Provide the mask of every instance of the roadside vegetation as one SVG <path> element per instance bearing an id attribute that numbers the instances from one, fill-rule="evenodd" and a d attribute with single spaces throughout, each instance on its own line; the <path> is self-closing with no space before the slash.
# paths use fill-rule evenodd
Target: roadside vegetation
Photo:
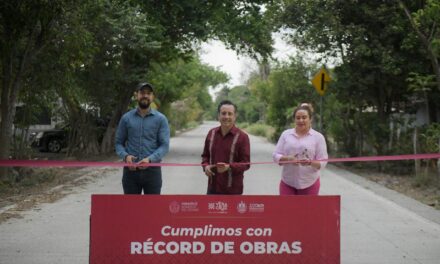
<path id="1" fill-rule="evenodd" d="M 68 148 L 57 159 L 88 159 L 112 153 L 115 129 L 122 114 L 134 106 L 133 93 L 136 82 L 148 80 L 157 88 L 156 107 L 168 116 L 173 134 L 192 127 L 207 119 L 215 119 L 217 102 L 228 98 L 237 104 L 240 126 L 249 132 L 275 142 L 283 130 L 292 126 L 293 108 L 304 101 L 313 104 L 315 112 L 313 127 L 325 134 L 331 157 L 375 156 L 440 152 L 440 0 L 416 1 L 329 1 L 297 0 L 177 1 L 119 0 L 81 1 L 6 1 L 0 3 L 0 81 L 1 98 L 0 159 L 34 158 L 28 148 L 28 127 L 36 121 L 42 112 L 49 111 L 54 119 L 61 120 L 71 127 Z M 418 193 L 429 189 L 435 207 L 440 199 L 440 163 L 437 159 L 391 162 L 345 163 L 343 167 L 360 172 L 378 182 L 387 175 L 406 182 Z M 239 87 L 227 86 L 228 76 L 218 69 L 202 63 L 198 54 L 200 43 L 209 39 L 219 39 L 238 52 L 253 57 L 256 66 Z M 276 31 L 298 52 L 284 61 L 272 60 L 273 41 L 271 35 Z M 309 81 L 323 65 L 329 70 L 332 80 L 322 98 Z M 0 168 L 0 187 L 7 188 L 24 181 L 19 169 Z M 209 88 L 217 92 L 215 99 L 211 98 Z M 24 106 L 17 112 L 16 105 Z"/>
<path id="2" fill-rule="evenodd" d="M 270 140 L 272 138 L 275 131 L 274 128 L 266 124 L 260 123 L 248 124 L 250 123 L 240 123 L 236 125 L 250 134 L 266 138 Z"/>

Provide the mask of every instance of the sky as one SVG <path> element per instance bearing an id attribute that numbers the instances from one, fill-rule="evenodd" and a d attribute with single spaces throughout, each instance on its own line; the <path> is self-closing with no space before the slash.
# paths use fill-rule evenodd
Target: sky
<path id="1" fill-rule="evenodd" d="M 247 64 L 252 65 L 252 61 L 248 58 L 244 56 L 238 55 L 235 51 L 227 49 L 222 42 L 218 41 L 210 41 L 202 44 L 201 58 L 202 62 L 208 64 L 217 68 L 222 71 L 227 73 L 230 77 L 230 82 L 228 83 L 230 86 L 234 86 L 242 84 L 244 78 L 242 77 L 245 72 L 245 65 Z"/>
<path id="2" fill-rule="evenodd" d="M 202 62 L 218 68 L 229 75 L 231 79 L 228 85 L 232 87 L 243 84 L 246 81 L 247 77 L 252 71 L 257 69 L 257 65 L 251 58 L 242 55 L 238 55 L 235 51 L 227 49 L 223 43 L 219 41 L 210 41 L 202 44 L 201 58 Z M 286 60 L 290 55 L 294 55 L 296 51 L 294 47 L 290 46 L 284 41 L 283 41 L 279 35 L 274 35 L 275 43 L 275 50 L 274 57 L 280 60 Z"/>

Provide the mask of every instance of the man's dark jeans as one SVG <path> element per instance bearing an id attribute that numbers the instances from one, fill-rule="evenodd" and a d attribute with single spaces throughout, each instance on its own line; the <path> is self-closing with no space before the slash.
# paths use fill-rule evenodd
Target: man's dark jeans
<path id="1" fill-rule="evenodd" d="M 123 186 L 124 194 L 142 194 L 142 190 L 144 194 L 160 194 L 162 185 L 161 167 L 149 167 L 142 169 L 137 169 L 134 171 L 129 170 L 127 167 L 124 167 L 123 172 L 122 184 Z"/>

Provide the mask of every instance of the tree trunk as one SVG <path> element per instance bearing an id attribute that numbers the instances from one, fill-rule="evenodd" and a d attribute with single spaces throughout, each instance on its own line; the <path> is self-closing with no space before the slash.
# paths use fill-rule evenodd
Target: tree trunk
<path id="1" fill-rule="evenodd" d="M 414 128 L 413 141 L 413 146 L 414 154 L 417 154 L 418 146 L 418 131 L 417 127 Z M 415 175 L 417 178 L 420 174 L 420 161 L 421 160 L 417 159 L 415 161 Z"/>
<path id="2" fill-rule="evenodd" d="M 15 108 L 10 104 L 9 99 L 9 87 L 4 85 L 2 89 L 1 108 L 1 114 L 0 137 L 0 159 L 9 159 L 10 138 L 11 139 L 13 120 L 14 110 Z"/>
<path id="3" fill-rule="evenodd" d="M 12 151 L 13 149 L 12 154 L 15 159 L 28 159 L 30 158 L 27 152 L 25 151 L 27 146 L 27 140 L 29 133 L 29 129 L 27 128 L 20 128 L 14 127 L 14 131 L 12 139 L 12 144 L 13 146 Z"/>
<path id="4" fill-rule="evenodd" d="M 109 153 L 113 151 L 114 151 L 114 140 L 117 127 L 118 127 L 119 121 L 124 113 L 126 112 L 131 96 L 129 96 L 127 100 L 125 97 L 125 101 L 121 100 L 119 105 L 118 106 L 116 111 L 114 111 L 106 130 L 105 131 L 104 136 L 101 143 L 101 153 Z"/>
<path id="5" fill-rule="evenodd" d="M 439 179 L 440 177 L 440 159 L 437 159 L 437 175 Z M 438 142 L 439 150 L 439 154 L 440 152 L 440 137 Z"/>
<path id="6" fill-rule="evenodd" d="M 111 153 L 114 148 L 114 140 L 116 129 L 117 124 L 116 121 L 116 114 L 114 114 L 105 132 L 103 139 L 101 143 L 100 150 L 101 153 Z"/>
<path id="7" fill-rule="evenodd" d="M 2 61 L 2 74 L 0 77 L 2 80 L 1 109 L 0 140 L 0 159 L 9 159 L 13 125 L 16 111 L 15 107 L 19 91 L 21 88 L 25 72 L 28 67 L 30 59 L 35 56 L 43 46 L 43 42 L 37 47 L 36 43 L 37 39 L 42 40 L 41 35 L 42 30 L 39 23 L 35 22 L 31 31 L 24 40 L 26 43 L 25 49 L 21 52 L 15 48 L 17 44 L 17 39 L 10 39 L 10 28 L 7 28 L 3 33 L 5 47 L 2 47 L 1 51 Z M 0 168 L 0 181 L 7 176 L 7 168 Z M 14 60 L 18 59 L 18 63 L 14 65 Z"/>
<path id="8" fill-rule="evenodd" d="M 115 134 L 119 121 L 121 117 L 126 111 L 130 102 L 131 98 L 133 94 L 133 90 L 127 89 L 122 90 L 126 92 L 121 96 L 118 97 L 122 99 L 120 99 L 116 108 L 116 111 L 114 111 L 110 121 L 104 135 L 103 139 L 101 143 L 100 150 L 101 153 L 111 153 L 114 149 L 114 140 Z M 132 87 L 134 86 L 129 86 Z"/>
<path id="9" fill-rule="evenodd" d="M 9 159 L 11 138 L 12 134 L 13 114 L 8 114 L 12 111 L 10 105 L 3 103 L 3 97 L 2 95 L 1 115 L 0 138 L 0 159 L 3 160 Z M 8 172 L 8 168 L 4 167 L 0 167 L 0 182 L 6 180 Z M 5 86 L 2 94 L 7 90 Z"/>
<path id="10" fill-rule="evenodd" d="M 95 155 L 99 154 L 98 131 L 96 123 L 92 116 L 86 112 L 86 110 L 82 108 L 77 100 L 76 100 L 74 95 L 70 95 L 68 89 L 58 89 L 57 91 L 58 95 L 62 98 L 63 102 L 67 109 L 67 114 L 69 118 L 70 127 L 70 131 L 68 145 L 68 150 L 67 155 Z"/>
<path id="11" fill-rule="evenodd" d="M 69 139 L 68 155 L 80 156 L 87 155 L 99 155 L 99 148 L 97 132 L 96 125 L 87 115 L 84 109 L 79 109 L 79 111 L 77 112 L 70 113 L 70 117 L 71 131 Z"/>
<path id="12" fill-rule="evenodd" d="M 15 107 L 18 93 L 21 87 L 21 83 L 28 60 L 30 45 L 28 45 L 22 57 L 14 77 L 13 76 L 13 67 L 12 58 L 13 54 L 8 54 L 7 58 L 3 58 L 3 84 L 1 98 L 1 114 L 0 137 L 0 159 L 9 159 L 13 125 L 16 111 Z M 0 181 L 7 176 L 7 168 L 0 168 Z"/>
<path id="13" fill-rule="evenodd" d="M 390 131 L 389 132 L 389 139 L 388 150 L 392 150 L 394 142 L 393 143 L 394 139 L 394 122 L 389 122 Z"/>

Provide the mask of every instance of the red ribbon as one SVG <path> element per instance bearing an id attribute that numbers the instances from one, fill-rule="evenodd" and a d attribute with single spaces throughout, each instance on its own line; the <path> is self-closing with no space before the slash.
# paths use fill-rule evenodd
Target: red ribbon
<path id="1" fill-rule="evenodd" d="M 122 162 L 101 162 L 79 161 L 70 161 L 48 160 L 0 160 L 0 167 L 129 167 L 145 167 L 145 164 L 135 164 L 129 165 Z M 382 156 L 353 157 L 349 158 L 332 158 L 320 160 L 315 161 L 330 162 L 354 162 L 361 161 L 359 162 L 378 161 L 405 160 L 432 159 L 440 159 L 440 153 L 432 153 L 430 154 L 416 154 L 404 155 Z M 148 163 L 148 166 L 159 166 L 163 167 L 176 166 L 182 167 L 195 166 L 201 166 L 204 164 L 196 163 Z M 251 162 L 247 163 L 236 163 L 234 164 L 251 165 L 274 164 L 277 162 Z M 286 164 L 291 162 L 282 162 Z"/>

